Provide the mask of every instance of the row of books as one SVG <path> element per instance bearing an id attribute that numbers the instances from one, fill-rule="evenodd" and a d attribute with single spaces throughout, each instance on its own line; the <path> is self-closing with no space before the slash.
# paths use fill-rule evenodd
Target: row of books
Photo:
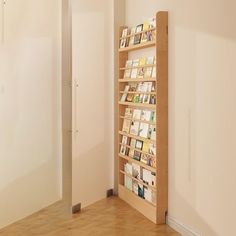
<path id="1" fill-rule="evenodd" d="M 124 184 L 126 188 L 133 192 L 138 196 L 146 200 L 155 205 L 156 203 L 156 192 L 140 183 L 140 182 L 134 180 L 130 177 L 126 175 L 124 177 Z M 130 164 L 132 163 L 127 162 L 124 166 L 124 171 L 131 176 L 139 180 L 140 180 L 147 185 L 154 186 L 156 186 L 156 175 L 150 171 L 145 169 L 134 163 Z"/>
<path id="2" fill-rule="evenodd" d="M 122 102 L 131 102 L 135 103 L 152 104 L 156 104 L 155 86 L 153 82 L 144 82 L 134 83 L 132 82 L 125 86 L 123 93 L 120 100 Z"/>
<path id="3" fill-rule="evenodd" d="M 127 60 L 124 74 L 124 78 L 134 78 L 132 79 L 141 78 L 156 78 L 156 68 L 155 63 L 156 65 L 156 60 L 154 56 L 150 57 L 143 57 L 139 59 L 131 60 Z M 140 68 L 137 68 L 138 67 Z"/>
<path id="4" fill-rule="evenodd" d="M 147 110 L 143 110 L 134 108 L 130 108 L 128 107 L 125 109 L 124 118 L 134 120 L 134 121 L 137 120 L 149 122 L 151 122 L 155 123 L 156 121 L 156 111 Z"/>
<path id="5" fill-rule="evenodd" d="M 152 18 L 147 20 L 142 24 L 140 24 L 135 27 L 129 28 L 124 28 L 122 32 L 122 37 L 120 41 L 120 48 L 124 48 L 130 46 L 151 41 L 154 41 L 156 36 L 155 34 L 155 30 L 153 30 L 156 26 L 156 19 L 154 18 Z"/>
<path id="6" fill-rule="evenodd" d="M 141 138 L 149 139 L 155 141 L 156 139 L 156 125 L 145 123 L 147 122 L 141 122 L 136 120 L 126 119 L 124 117 L 123 123 L 122 132 L 133 135 L 143 137 Z M 139 110 L 134 110 L 134 115 L 136 111 L 139 112 Z"/>
<path id="7" fill-rule="evenodd" d="M 128 156 L 131 158 L 141 162 L 145 164 L 154 168 L 156 168 L 156 145 L 151 143 L 144 142 L 140 140 L 138 140 L 134 138 L 130 138 L 126 136 L 123 136 L 120 150 L 120 154 L 124 156 Z"/>

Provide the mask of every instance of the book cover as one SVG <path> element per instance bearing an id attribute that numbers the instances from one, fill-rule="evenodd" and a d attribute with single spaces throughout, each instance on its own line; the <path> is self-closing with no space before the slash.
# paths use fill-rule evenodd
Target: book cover
<path id="1" fill-rule="evenodd" d="M 121 102 L 125 102 L 128 95 L 128 93 L 130 86 L 128 85 L 126 85 L 124 90 L 124 94 L 123 92 L 122 96 L 120 100 Z"/>
<path id="2" fill-rule="evenodd" d="M 144 32 L 143 31 L 141 39 L 141 43 L 144 43 L 148 41 L 148 37 L 149 33 L 148 31 Z"/>
<path id="3" fill-rule="evenodd" d="M 130 142 L 129 157 L 133 158 L 134 156 L 134 151 L 136 144 L 136 139 L 132 138 Z"/>
<path id="4" fill-rule="evenodd" d="M 134 68 L 132 68 L 131 74 L 131 78 L 135 78 L 133 79 L 137 78 L 138 72 L 138 68 L 135 67 L 138 67 L 139 65 L 139 59 L 135 59 L 134 61 L 133 59 L 133 64 L 132 65 Z"/>
<path id="5" fill-rule="evenodd" d="M 131 123 L 130 134 L 137 136 L 139 131 L 139 127 L 140 123 L 136 121 L 135 121 Z"/>
<path id="6" fill-rule="evenodd" d="M 148 160 L 148 165 L 152 167 L 156 168 L 156 157 L 152 156 L 150 156 Z"/>
<path id="7" fill-rule="evenodd" d="M 134 159 L 138 161 L 140 161 L 141 157 L 141 153 L 135 150 L 134 149 L 134 154 L 133 159 Z"/>
<path id="8" fill-rule="evenodd" d="M 144 188 L 142 184 L 138 183 L 138 196 L 142 198 L 144 198 Z"/>
<path id="9" fill-rule="evenodd" d="M 148 165 L 149 165 L 149 155 L 147 154 L 142 153 L 141 156 L 141 157 L 140 161 L 145 164 Z"/>
<path id="10" fill-rule="evenodd" d="M 128 139 L 130 139 L 126 136 L 123 136 L 122 138 L 122 142 L 120 142 L 124 145 L 127 145 L 128 143 Z"/>
<path id="11" fill-rule="evenodd" d="M 132 67 L 133 61 L 134 60 L 127 60 L 126 62 L 126 66 L 125 67 L 130 69 Z"/>
<path id="12" fill-rule="evenodd" d="M 139 109 L 134 109 L 133 112 L 133 117 L 131 117 L 135 120 L 140 120 L 141 118 L 141 112 L 143 112 Z"/>
<path id="13" fill-rule="evenodd" d="M 153 67 L 147 67 L 146 66 L 145 71 L 144 77 L 147 78 L 152 78 Z"/>
<path id="14" fill-rule="evenodd" d="M 136 143 L 135 148 L 141 150 L 142 150 L 143 145 L 143 141 L 137 140 Z"/>
<path id="15" fill-rule="evenodd" d="M 124 145 L 127 145 L 128 141 L 128 137 L 127 136 L 123 136 L 122 139 L 122 144 L 120 150 L 120 154 L 125 156 L 127 152 L 127 147 Z"/>
<path id="16" fill-rule="evenodd" d="M 141 174 L 141 167 L 138 165 L 134 163 L 132 163 L 132 168 L 133 166 L 132 171 L 132 175 L 133 177 L 139 179 L 140 181 L 142 177 Z"/>
<path id="17" fill-rule="evenodd" d="M 152 203 L 152 190 L 144 186 L 144 199 L 151 203 Z"/>
<path id="18" fill-rule="evenodd" d="M 156 175 L 153 171 L 151 174 L 151 180 L 150 185 L 155 187 L 156 185 Z"/>
<path id="19" fill-rule="evenodd" d="M 125 111 L 124 117 L 128 119 L 131 119 L 133 114 L 132 111 L 132 109 L 130 108 L 126 108 Z"/>
<path id="20" fill-rule="evenodd" d="M 148 138 L 149 130 L 149 124 L 145 123 L 140 123 L 139 134 L 139 136 L 144 138 Z"/>
<path id="21" fill-rule="evenodd" d="M 151 104 L 155 105 L 156 103 L 156 96 L 155 95 L 151 95 L 150 100 L 150 104 Z"/>
<path id="22" fill-rule="evenodd" d="M 133 191 L 137 196 L 138 194 L 138 182 L 137 181 L 133 181 Z"/>
<path id="23" fill-rule="evenodd" d="M 134 36 L 136 29 L 136 27 L 132 27 L 134 28 L 131 28 L 131 36 L 129 42 L 129 46 L 135 45 L 134 44 L 134 37 L 136 36 Z"/>
<path id="24" fill-rule="evenodd" d="M 125 146 L 123 144 L 120 149 L 120 154 L 124 156 L 126 155 L 126 150 L 127 150 Z"/>
<path id="25" fill-rule="evenodd" d="M 141 115 L 141 120 L 143 121 L 147 121 L 147 122 L 151 121 L 152 115 L 153 112 L 149 110 L 142 110 Z"/>
<path id="26" fill-rule="evenodd" d="M 156 127 L 154 125 L 150 125 L 149 130 L 148 138 L 154 141 L 156 140 Z"/>
<path id="27" fill-rule="evenodd" d="M 143 144 L 142 151 L 146 153 L 149 153 L 149 143 L 145 142 Z"/>
<path id="28" fill-rule="evenodd" d="M 146 64 L 147 65 L 153 65 L 154 63 L 155 57 L 153 56 L 149 56 L 151 57 L 147 57 Z"/>
<path id="29" fill-rule="evenodd" d="M 145 66 L 146 64 L 146 62 L 147 58 L 145 57 L 141 57 L 140 59 L 139 66 Z"/>
<path id="30" fill-rule="evenodd" d="M 132 121 L 127 119 L 124 119 L 123 124 L 122 131 L 128 134 L 129 133 Z"/>
<path id="31" fill-rule="evenodd" d="M 135 103 L 139 103 L 140 101 L 140 95 L 141 94 L 137 93 L 134 95 L 133 102 Z"/>
<path id="32" fill-rule="evenodd" d="M 124 73 L 124 78 L 127 79 L 127 78 L 131 78 L 131 74 L 132 70 L 130 69 L 126 69 Z"/>
<path id="33" fill-rule="evenodd" d="M 152 72 L 151 78 L 156 78 L 156 67 L 154 65 Z"/>
<path id="34" fill-rule="evenodd" d="M 132 164 L 128 163 L 127 163 L 124 165 L 125 174 L 126 173 L 132 176 L 132 167 L 133 169 Z"/>
<path id="35" fill-rule="evenodd" d="M 156 113 L 157 112 L 153 111 L 152 110 L 151 117 L 150 121 L 154 123 L 156 123 Z"/>
<path id="36" fill-rule="evenodd" d="M 142 178 L 143 182 L 148 185 L 151 185 L 152 182 L 151 171 L 148 170 L 143 168 L 143 171 L 142 176 L 143 174 Z"/>
<path id="37" fill-rule="evenodd" d="M 156 156 L 156 145 L 154 144 L 149 144 L 149 149 L 148 153 L 154 156 Z"/>
<path id="38" fill-rule="evenodd" d="M 139 44 L 140 44 L 141 40 L 141 36 L 142 36 L 141 32 L 143 29 L 143 24 L 139 24 L 141 25 L 136 26 L 136 30 L 135 33 L 139 33 L 141 34 L 136 34 L 134 38 L 134 45 Z"/>
<path id="39" fill-rule="evenodd" d="M 125 187 L 131 191 L 132 191 L 133 186 L 132 182 L 133 184 L 132 178 L 128 176 L 125 175 L 124 178 L 124 183 Z"/>
<path id="40" fill-rule="evenodd" d="M 145 68 L 138 68 L 137 74 L 137 78 L 141 78 L 139 79 L 144 78 L 145 70 Z"/>
<path id="41" fill-rule="evenodd" d="M 127 45 L 127 38 L 125 38 L 128 34 L 128 28 L 124 28 L 126 29 L 123 29 L 122 36 L 122 38 L 120 42 L 120 48 L 125 48 Z"/>

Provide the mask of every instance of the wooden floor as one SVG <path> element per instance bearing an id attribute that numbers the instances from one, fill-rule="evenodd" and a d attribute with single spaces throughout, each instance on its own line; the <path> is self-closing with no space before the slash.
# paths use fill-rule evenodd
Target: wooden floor
<path id="1" fill-rule="evenodd" d="M 133 236 L 131 235 L 140 236 L 178 236 L 180 235 L 167 226 L 163 225 L 161 226 L 157 226 L 148 220 L 135 210 L 130 207 L 124 202 L 118 198 L 113 197 L 111 198 L 105 199 L 90 206 L 82 210 L 82 212 L 72 216 L 65 209 L 62 203 L 58 203 L 39 212 L 0 231 L 0 236 L 84 236 L 88 235 L 101 236 L 111 235 L 124 236 Z"/>

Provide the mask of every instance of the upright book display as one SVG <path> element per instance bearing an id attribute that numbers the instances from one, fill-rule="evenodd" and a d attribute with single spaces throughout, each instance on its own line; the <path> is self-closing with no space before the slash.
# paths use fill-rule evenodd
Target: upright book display
<path id="1" fill-rule="evenodd" d="M 168 12 L 158 12 L 155 19 L 152 19 L 137 26 L 136 28 L 120 27 L 119 42 L 120 40 L 119 59 L 118 98 L 118 128 L 117 132 L 118 138 L 118 177 L 119 186 L 118 191 L 119 197 L 125 201 L 155 223 L 160 224 L 165 224 L 168 200 Z M 151 47 L 155 48 L 156 54 L 148 57 L 143 57 L 142 53 L 142 49 Z M 138 59 L 131 60 L 128 53 L 135 50 L 141 55 Z"/>

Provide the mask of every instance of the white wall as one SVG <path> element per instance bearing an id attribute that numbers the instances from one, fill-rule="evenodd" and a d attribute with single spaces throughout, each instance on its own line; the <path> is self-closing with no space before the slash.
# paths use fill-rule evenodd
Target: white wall
<path id="1" fill-rule="evenodd" d="M 60 63 L 61 55 L 60 48 L 61 6 L 60 1 L 56 0 L 28 0 L 24 1 L 20 0 L 12 0 L 7 2 L 5 14 L 5 44 L 0 43 L 0 210 L 0 228 L 26 216 L 60 199 L 61 197 L 61 169 L 60 94 Z"/>
<path id="2" fill-rule="evenodd" d="M 235 181 L 236 151 L 235 147 L 236 133 L 236 111 L 235 107 L 236 93 L 236 72 L 235 68 L 236 54 L 236 45 L 235 16 L 236 2 L 232 0 L 225 1 L 202 0 L 194 1 L 180 0 L 176 1 L 166 0 L 152 1 L 138 0 L 126 0 L 126 23 L 131 26 L 139 23 L 153 15 L 157 10 L 169 10 L 169 16 L 169 118 L 169 216 L 184 224 L 194 231 L 206 236 L 217 236 L 236 235 L 236 228 L 234 228 L 236 207 L 235 201 L 236 197 Z"/>
<path id="3" fill-rule="evenodd" d="M 73 70 L 73 135 L 72 182 L 72 206 L 81 203 L 83 208 L 84 207 L 106 197 L 106 191 L 113 187 L 114 178 L 113 159 L 113 116 L 113 94 L 114 90 L 113 77 L 113 39 L 113 1 L 107 0 L 98 1 L 94 0 L 72 0 L 72 6 Z M 74 84 L 78 82 L 78 89 Z M 78 133 L 74 132 L 78 129 Z"/>

